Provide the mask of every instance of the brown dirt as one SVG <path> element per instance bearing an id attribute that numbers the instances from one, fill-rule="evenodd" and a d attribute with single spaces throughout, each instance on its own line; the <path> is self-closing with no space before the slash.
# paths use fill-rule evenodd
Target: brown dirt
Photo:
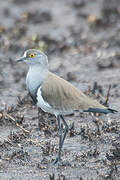
<path id="1" fill-rule="evenodd" d="M 120 42 L 120 0 L 68 0 L 64 1 L 46 0 L 8 0 L 4 1 L 2 0 L 0 8 L 0 131 L 0 179 L 5 180 L 40 180 L 44 179 L 51 180 L 90 180 L 94 179 L 107 180 L 111 179 L 116 180 L 120 179 L 120 129 L 119 114 L 106 116 L 93 117 L 88 114 L 77 114 L 74 116 L 67 116 L 66 119 L 69 125 L 70 129 L 63 148 L 63 161 L 69 161 L 69 166 L 58 167 L 51 166 L 51 163 L 54 159 L 57 153 L 58 147 L 58 136 L 57 125 L 54 117 L 39 111 L 39 119 L 37 109 L 33 104 L 30 98 L 27 94 L 25 83 L 27 68 L 26 64 L 19 64 L 14 60 L 21 55 L 26 49 L 35 48 L 45 51 L 49 58 L 50 70 L 67 80 L 83 91 L 91 96 L 96 96 L 100 102 L 105 103 L 108 90 L 110 85 L 109 106 L 119 111 L 120 105 L 119 101 L 120 97 L 120 54 L 119 50 Z"/>

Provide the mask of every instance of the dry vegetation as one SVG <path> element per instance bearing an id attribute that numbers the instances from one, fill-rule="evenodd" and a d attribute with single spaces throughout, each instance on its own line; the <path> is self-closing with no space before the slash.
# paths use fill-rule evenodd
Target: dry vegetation
<path id="1" fill-rule="evenodd" d="M 46 52 L 49 57 L 50 67 L 51 71 L 64 78 L 89 95 L 99 100 L 100 102 L 118 110 L 119 111 L 120 105 L 120 49 L 120 0 L 63 0 L 59 1 L 55 0 L 8 0 L 1 1 L 0 12 L 0 133 L 0 179 L 5 180 L 40 180 L 44 179 L 51 180 L 92 180 L 96 179 L 103 180 L 116 180 L 120 179 L 120 126 L 119 113 L 117 115 L 101 116 L 97 115 L 93 117 L 89 114 L 78 114 L 65 117 L 69 125 L 69 132 L 64 144 L 63 151 L 63 161 L 68 161 L 68 165 L 59 167 L 50 166 L 57 153 L 58 147 L 58 131 L 56 122 L 54 116 L 45 113 L 35 107 L 27 93 L 25 86 L 25 78 L 27 70 L 27 66 L 23 64 L 19 64 L 14 60 L 21 55 L 25 49 L 36 48 Z"/>

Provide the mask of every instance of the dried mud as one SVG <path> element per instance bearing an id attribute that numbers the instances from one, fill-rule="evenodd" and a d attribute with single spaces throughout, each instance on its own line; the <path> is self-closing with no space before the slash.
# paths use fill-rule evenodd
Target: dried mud
<path id="1" fill-rule="evenodd" d="M 59 167 L 50 165 L 54 159 L 58 150 L 58 133 L 57 124 L 54 116 L 37 110 L 27 93 L 25 82 L 26 73 L 28 67 L 24 64 L 19 64 L 14 60 L 21 55 L 25 49 L 36 48 L 46 52 L 49 58 L 50 70 L 67 80 L 87 94 L 96 98 L 102 103 L 107 105 L 119 111 L 120 105 L 119 101 L 120 97 L 120 53 L 119 49 L 120 43 L 120 0 L 93 0 L 68 0 L 64 1 L 50 0 L 8 0 L 4 1 L 2 0 L 0 8 L 0 179 L 5 180 L 40 180 L 44 179 L 51 180 L 99 180 L 116 180 L 120 179 L 120 124 L 119 113 L 114 115 L 105 116 L 92 116 L 89 114 L 77 114 L 65 117 L 69 127 L 69 131 L 63 147 L 62 157 L 64 162 L 69 161 L 68 165 Z"/>

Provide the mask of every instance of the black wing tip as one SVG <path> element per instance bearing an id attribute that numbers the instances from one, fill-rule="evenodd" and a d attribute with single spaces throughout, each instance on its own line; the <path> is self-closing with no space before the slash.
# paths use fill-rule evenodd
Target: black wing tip
<path id="1" fill-rule="evenodd" d="M 108 111 L 111 111 L 109 112 L 115 114 L 118 113 L 118 111 L 113 109 L 108 108 Z"/>
<path id="2" fill-rule="evenodd" d="M 88 112 L 97 113 L 106 114 L 110 113 L 114 113 L 114 114 L 118 112 L 117 110 L 112 109 L 108 108 L 108 110 L 106 107 L 106 109 L 92 108 L 87 109 L 89 110 L 84 110 L 84 112 Z"/>

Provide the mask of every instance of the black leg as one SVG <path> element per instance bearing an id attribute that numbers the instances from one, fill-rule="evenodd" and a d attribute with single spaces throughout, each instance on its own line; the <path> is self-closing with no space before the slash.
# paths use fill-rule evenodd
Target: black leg
<path id="1" fill-rule="evenodd" d="M 59 138 L 59 147 L 58 154 L 54 162 L 54 164 L 59 163 L 57 164 L 61 164 L 61 158 L 62 144 L 62 133 L 60 120 L 60 116 L 58 114 L 57 118 L 58 124 Z"/>
<path id="2" fill-rule="evenodd" d="M 60 120 L 60 116 L 58 116 L 58 121 L 59 135 L 59 145 L 58 158 L 59 163 L 61 160 L 61 156 L 62 144 L 61 145 L 62 141 L 62 133 Z"/>
<path id="3" fill-rule="evenodd" d="M 62 115 L 61 115 L 57 117 L 59 130 L 59 148 L 58 155 L 55 160 L 54 163 L 54 164 L 59 163 L 57 164 L 62 164 L 61 161 L 61 153 L 63 144 L 68 131 L 68 126 Z M 62 139 L 62 133 L 60 119 L 61 118 L 65 126 L 65 129 L 64 134 Z"/>
<path id="4" fill-rule="evenodd" d="M 62 147 L 64 142 L 64 141 L 68 132 L 68 128 L 69 129 L 67 124 L 62 115 L 60 116 L 65 126 L 65 129 L 63 137 L 61 144 Z"/>

